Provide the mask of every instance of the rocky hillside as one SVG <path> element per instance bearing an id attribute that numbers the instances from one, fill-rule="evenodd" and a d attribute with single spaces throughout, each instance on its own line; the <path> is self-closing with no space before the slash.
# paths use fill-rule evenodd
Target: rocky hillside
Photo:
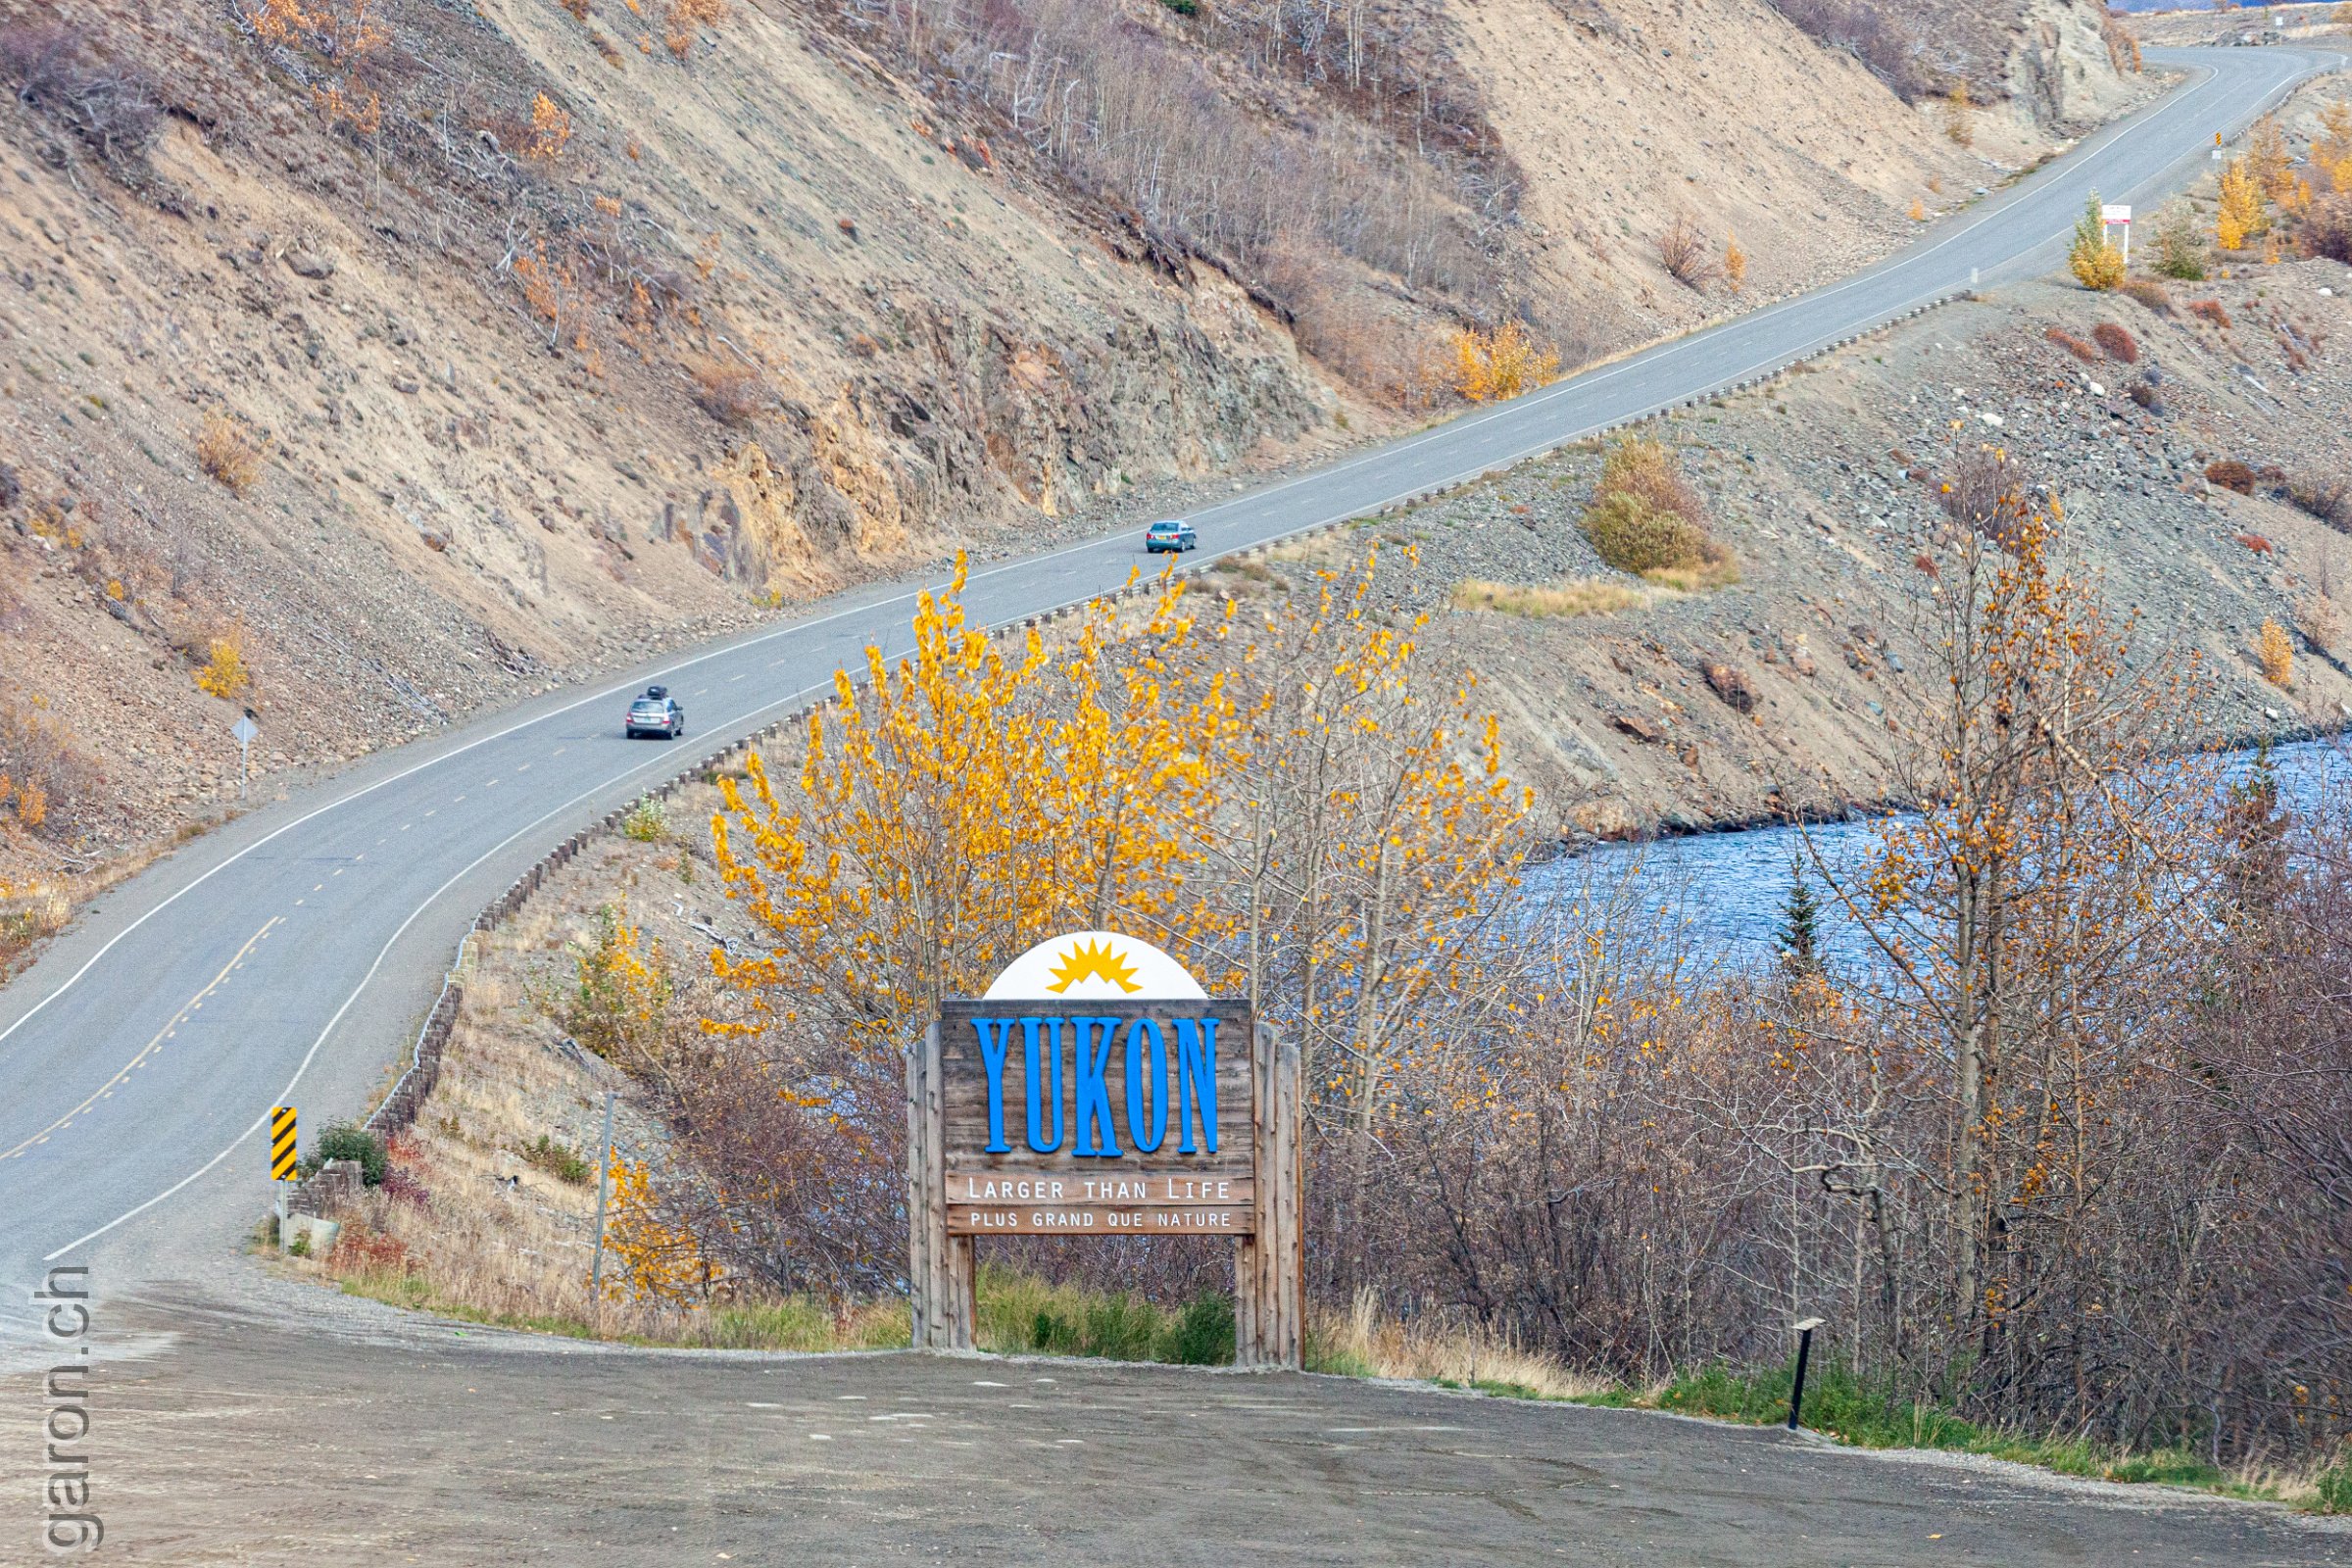
<path id="1" fill-rule="evenodd" d="M 1940 0 L 1773 0 L 1782 14 L 1824 43 L 1849 50 L 1891 89 L 1911 103 L 1948 97 L 1956 88 L 2021 125 L 2048 132 L 2078 131 L 2111 115 L 2131 99 L 2128 75 L 2138 69 L 2133 32 L 2103 6 L 2073 0 L 1987 0 L 1957 7 Z"/>
<path id="2" fill-rule="evenodd" d="M 2050 282 L 1948 307 L 1739 396 L 1659 423 L 1740 567 L 1738 585 L 1683 595 L 1609 571 L 1578 525 L 1602 460 L 1596 447 L 1523 466 L 1505 477 L 1266 564 L 1246 564 L 1219 576 L 1245 597 L 1365 541 L 1381 542 L 1396 602 L 1433 614 L 1437 633 L 1478 668 L 1527 775 L 1542 786 L 1567 838 L 1768 820 L 1886 798 L 1888 715 L 1906 710 L 1893 690 L 1932 666 L 1934 553 L 1947 526 L 1938 488 L 1964 453 L 1995 445 L 2065 508 L 2060 549 L 2071 569 L 2096 577 L 2140 661 L 2167 652 L 2196 660 L 2215 688 L 2199 719 L 2204 736 L 2232 743 L 2352 725 L 2352 455 L 2340 414 L 2352 392 L 2352 276 L 2340 263 L 2314 259 L 2127 298 Z M 2279 628 L 2291 658 L 2281 686 L 2262 664 L 2264 623 Z"/>
<path id="3" fill-rule="evenodd" d="M 259 772 L 326 766 L 562 678 L 746 622 L 778 605 L 968 545 L 1003 550 L 1181 495 L 1190 483 L 1306 457 L 1446 409 L 1440 359 L 1451 331 L 1520 318 L 1576 363 L 1803 285 L 1874 257 L 2051 143 L 2043 123 L 1981 115 L 1972 143 L 1759 0 L 1350 0 L 1338 4 L 878 0 L 105 0 L 0 4 L 0 880 L 73 875 L 234 795 L 233 718 L 260 713 Z M 1676 275 L 1661 249 L 1678 229 L 1696 238 Z"/>

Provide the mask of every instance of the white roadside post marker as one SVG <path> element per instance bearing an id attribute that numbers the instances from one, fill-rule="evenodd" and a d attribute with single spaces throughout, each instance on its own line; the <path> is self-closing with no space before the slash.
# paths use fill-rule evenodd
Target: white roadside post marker
<path id="1" fill-rule="evenodd" d="M 246 799 L 249 776 L 250 744 L 260 734 L 252 708 L 246 708 L 231 731 L 240 745 L 240 800 Z"/>
<path id="2" fill-rule="evenodd" d="M 1789 1409 L 1787 1424 L 1788 1431 L 1798 1430 L 1811 1341 L 1814 1331 L 1826 1321 L 1819 1317 L 1809 1317 L 1791 1325 L 1799 1338 L 1793 1374 Z"/>

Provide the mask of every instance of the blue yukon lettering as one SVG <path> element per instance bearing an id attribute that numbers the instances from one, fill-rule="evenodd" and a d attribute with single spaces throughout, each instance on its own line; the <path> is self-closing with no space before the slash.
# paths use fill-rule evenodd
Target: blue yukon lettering
<path id="1" fill-rule="evenodd" d="M 972 1023 L 978 1037 L 987 1082 L 987 1105 L 989 1136 L 986 1152 L 1003 1152 L 1009 1150 L 1004 1133 L 1003 1078 L 1013 1024 L 1011 1019 L 973 1018 Z"/>
<path id="2" fill-rule="evenodd" d="M 1175 1021 L 1178 1054 L 1176 1104 L 1180 1153 L 1189 1154 L 1197 1152 L 1194 1130 L 1197 1117 L 1206 1153 L 1218 1152 L 1216 1079 L 1216 1030 L 1218 1019 L 1209 1017 L 1200 1019 L 1180 1018 Z"/>
<path id="3" fill-rule="evenodd" d="M 1129 1140 L 1136 1151 L 1147 1153 L 1157 1152 L 1164 1140 L 1169 1116 L 1168 1074 L 1164 1036 L 1155 1020 L 1141 1017 L 1129 1026 L 1125 1041 L 1125 1095 Z M 1149 1054 L 1150 1093 L 1148 1110 L 1145 1099 L 1147 1046 Z"/>
<path id="4" fill-rule="evenodd" d="M 1061 1049 L 1062 1017 L 1024 1016 L 1018 1020 L 1023 1031 L 1026 1087 L 1027 1142 L 1032 1151 L 1042 1153 L 1057 1151 L 1063 1140 Z M 1048 1030 L 1048 1040 L 1040 1042 L 1040 1025 Z"/>
<path id="5" fill-rule="evenodd" d="M 1114 1044 L 1113 1037 L 1118 1020 L 1115 1016 L 1072 1016 L 1069 1020 L 1074 1036 L 1074 1155 L 1082 1157 L 1123 1157 L 1117 1142 L 1106 1081 L 1106 1071 Z"/>

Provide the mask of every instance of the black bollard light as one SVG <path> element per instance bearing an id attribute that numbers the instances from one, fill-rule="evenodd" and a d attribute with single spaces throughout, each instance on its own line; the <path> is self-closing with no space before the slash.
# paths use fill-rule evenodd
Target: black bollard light
<path id="1" fill-rule="evenodd" d="M 1810 1342 L 1814 1331 L 1824 1323 L 1825 1319 L 1814 1317 L 1799 1321 L 1793 1326 L 1799 1337 L 1789 1407 L 1787 1425 L 1791 1432 L 1798 1428 L 1809 1355 Z"/>

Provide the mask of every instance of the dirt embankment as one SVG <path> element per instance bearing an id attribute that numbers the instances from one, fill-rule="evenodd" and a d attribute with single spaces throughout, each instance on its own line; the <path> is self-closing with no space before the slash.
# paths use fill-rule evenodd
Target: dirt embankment
<path id="1" fill-rule="evenodd" d="M 1003 551 L 1389 430 L 1399 365 L 1416 385 L 1452 324 L 1523 314 L 1576 354 L 1623 347 L 1856 265 L 2050 143 L 2050 132 L 1981 116 L 1974 147 L 1757 0 L 1698 16 L 1668 0 L 1449 0 L 1348 11 L 1356 43 L 1218 23 L 1138 0 L 1112 14 L 1029 1 L 986 16 L 1185 72 L 1180 95 L 1272 159 L 1228 171 L 1181 136 L 1141 164 L 1079 143 L 1110 126 L 1127 150 L 1189 120 L 1139 91 L 1046 124 L 1023 78 L 948 75 L 907 8 L 493 0 L 466 11 L 411 0 L 54 9 L 0 0 L 0 701 L 5 772 L 44 780 L 38 812 L 0 804 L 0 878 L 56 880 L 234 799 L 238 711 L 258 710 L 257 775 L 329 766 L 547 685 L 741 625 L 774 606 L 970 546 Z M 1700 232 L 1710 266 L 1734 232 L 1749 256 L 1746 287 L 1668 276 L 1656 241 L 1680 218 Z M 1369 359 L 1301 313 L 1314 301 L 1383 335 Z M 1346 59 L 1392 63 L 1425 90 L 1386 94 L 1346 75 Z"/>

